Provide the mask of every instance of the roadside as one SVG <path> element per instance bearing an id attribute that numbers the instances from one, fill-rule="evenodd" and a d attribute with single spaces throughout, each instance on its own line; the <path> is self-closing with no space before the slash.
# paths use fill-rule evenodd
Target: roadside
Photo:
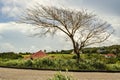
<path id="1" fill-rule="evenodd" d="M 4 68 L 0 68 L 0 80 L 46 80 L 51 77 L 56 73 L 59 71 L 51 71 L 37 70 L 32 70 L 18 69 Z M 120 73 L 106 73 L 100 72 L 102 73 L 96 72 L 69 72 L 66 74 L 71 75 L 75 78 L 79 80 L 120 80 Z"/>

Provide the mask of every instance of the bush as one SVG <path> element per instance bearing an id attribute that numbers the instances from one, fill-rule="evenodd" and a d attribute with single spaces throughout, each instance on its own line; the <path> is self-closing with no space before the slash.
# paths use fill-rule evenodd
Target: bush
<path id="1" fill-rule="evenodd" d="M 26 62 L 25 60 L 24 67 L 31 68 L 33 63 L 32 62 L 31 60 L 27 60 Z"/>
<path id="2" fill-rule="evenodd" d="M 21 68 L 32 68 L 33 66 L 33 62 L 30 60 L 23 60 L 19 61 L 16 67 Z"/>
<path id="3" fill-rule="evenodd" d="M 114 70 L 119 71 L 120 71 L 120 65 L 119 64 L 115 64 L 113 67 Z"/>
<path id="4" fill-rule="evenodd" d="M 77 59 L 77 56 L 75 55 L 71 58 L 73 59 Z"/>
<path id="5" fill-rule="evenodd" d="M 42 60 L 42 64 L 45 65 L 49 66 L 54 65 L 54 60 L 52 59 L 46 58 Z"/>
<path id="6" fill-rule="evenodd" d="M 114 64 L 119 60 L 116 58 L 109 58 L 106 60 L 106 64 Z"/>
<path id="7" fill-rule="evenodd" d="M 95 69 L 100 70 L 105 70 L 106 69 L 106 65 L 102 62 L 98 61 L 94 62 L 93 61 L 92 65 Z"/>
<path id="8" fill-rule="evenodd" d="M 4 60 L 0 62 L 0 66 L 12 67 L 16 67 L 19 63 L 18 64 L 18 60 L 8 60 L 6 61 Z"/>
<path id="9" fill-rule="evenodd" d="M 120 71 L 120 64 L 111 64 L 107 65 L 107 70 L 116 71 Z"/>
<path id="10" fill-rule="evenodd" d="M 33 67 L 36 68 L 42 68 L 43 64 L 42 66 L 42 60 L 41 59 L 37 59 L 33 61 Z"/>
<path id="11" fill-rule="evenodd" d="M 0 66 L 14 67 L 23 68 L 31 68 L 42 69 L 46 69 L 61 70 L 67 70 L 65 69 L 72 70 L 96 70 L 94 71 L 101 70 L 120 70 L 120 65 L 119 67 L 120 61 L 117 61 L 115 65 L 114 63 L 114 66 L 109 66 L 109 64 L 105 64 L 105 62 L 95 59 L 97 58 L 90 59 L 92 60 L 88 59 L 83 59 L 83 61 L 82 61 L 78 64 L 75 59 L 64 59 L 50 58 L 46 58 L 31 60 L 25 60 L 19 59 L 17 60 L 3 59 L 0 58 Z"/>
<path id="12" fill-rule="evenodd" d="M 42 58 L 44 59 L 39 59 L 33 60 L 33 68 L 47 69 L 51 69 L 60 70 L 66 70 L 67 69 L 72 70 L 76 69 L 76 64 L 75 66 L 76 61 L 71 59 L 71 60 L 60 59 L 56 59 Z M 73 66 L 73 64 L 74 64 L 74 65 Z"/>
<path id="13" fill-rule="evenodd" d="M 72 78 L 74 77 L 70 76 L 66 75 L 67 74 L 63 74 L 60 72 L 56 74 L 55 74 L 53 78 L 47 80 L 76 80 Z"/>
<path id="14" fill-rule="evenodd" d="M 80 63 L 79 65 L 79 69 L 82 70 L 92 70 L 92 66 L 89 64 L 87 64 L 83 62 L 84 63 Z"/>
<path id="15" fill-rule="evenodd" d="M 16 59 L 23 58 L 20 54 L 16 54 L 13 52 L 7 52 L 5 53 L 0 53 L 0 58 L 5 59 Z"/>

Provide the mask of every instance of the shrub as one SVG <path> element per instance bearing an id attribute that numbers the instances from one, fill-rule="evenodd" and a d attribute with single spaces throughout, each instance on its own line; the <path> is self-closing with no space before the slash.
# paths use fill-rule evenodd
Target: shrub
<path id="1" fill-rule="evenodd" d="M 25 60 L 19 59 L 17 60 L 3 59 L 1 57 L 0 62 L 0 66 L 14 67 L 23 68 L 30 68 L 43 69 L 47 69 L 62 70 L 67 70 L 65 69 L 72 70 L 120 70 L 120 65 L 119 67 L 120 61 L 117 61 L 116 64 L 118 65 L 110 66 L 108 65 L 110 64 L 104 64 L 106 63 L 100 60 L 95 59 L 97 58 L 88 59 L 84 59 L 78 64 L 75 59 L 64 59 L 50 58 L 46 58 L 31 60 Z"/>
<path id="2" fill-rule="evenodd" d="M 69 76 L 65 74 L 63 74 L 60 72 L 56 74 L 55 74 L 53 78 L 47 80 L 76 80 L 71 76 Z"/>
<path id="3" fill-rule="evenodd" d="M 106 66 L 103 62 L 97 61 L 95 62 L 94 62 L 91 64 L 95 69 L 100 70 L 105 70 L 106 68 Z"/>
<path id="4" fill-rule="evenodd" d="M 41 60 L 42 64 L 41 65 L 43 69 L 47 69 L 45 68 L 50 69 L 55 69 L 55 63 L 54 59 L 45 58 Z"/>
<path id="5" fill-rule="evenodd" d="M 17 60 L 11 60 L 4 62 L 4 65 L 2 66 L 13 67 L 17 66 L 18 62 Z"/>
<path id="6" fill-rule="evenodd" d="M 120 65 L 117 64 L 113 66 L 114 70 L 119 71 L 120 71 Z"/>
<path id="7" fill-rule="evenodd" d="M 114 64 L 118 61 L 117 58 L 108 58 L 106 61 L 107 64 Z"/>
<path id="8" fill-rule="evenodd" d="M 80 62 L 78 66 L 80 70 L 94 70 L 94 68 L 91 64 L 91 61 L 89 60 L 85 60 L 81 62 Z"/>
<path id="9" fill-rule="evenodd" d="M 46 58 L 42 60 L 42 64 L 45 65 L 49 66 L 54 65 L 54 60 L 52 59 Z"/>
<path id="10" fill-rule="evenodd" d="M 64 66 L 65 68 L 67 64 L 66 63 L 65 65 L 66 61 L 61 59 L 56 59 L 58 60 L 55 60 L 56 69 L 59 69 L 60 70 L 64 68 Z"/>
<path id="11" fill-rule="evenodd" d="M 75 55 L 71 58 L 73 59 L 77 59 L 77 56 Z"/>
<path id="12" fill-rule="evenodd" d="M 23 58 L 21 55 L 17 54 L 16 54 L 13 52 L 8 52 L 4 53 L 0 53 L 0 58 L 7 59 L 16 59 Z"/>
<path id="13" fill-rule="evenodd" d="M 30 68 L 32 68 L 33 62 L 30 60 L 26 60 L 28 61 L 24 61 L 20 63 L 19 67 Z"/>
<path id="14" fill-rule="evenodd" d="M 37 59 L 33 61 L 33 67 L 36 68 L 42 68 L 43 64 L 42 66 L 42 60 L 41 59 Z"/>

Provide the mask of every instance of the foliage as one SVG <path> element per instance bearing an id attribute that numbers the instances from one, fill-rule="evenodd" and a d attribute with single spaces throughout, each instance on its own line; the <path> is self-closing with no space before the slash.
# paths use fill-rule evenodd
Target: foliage
<path id="1" fill-rule="evenodd" d="M 68 74 L 63 74 L 60 72 L 56 74 L 55 74 L 53 78 L 47 79 L 50 80 L 76 80 L 72 78 L 74 77 L 70 76 L 66 75 Z"/>
<path id="2" fill-rule="evenodd" d="M 66 50 L 67 51 L 62 50 L 60 51 L 56 51 L 55 54 L 48 54 L 48 56 L 44 58 L 32 60 L 26 60 L 21 57 L 21 54 L 17 54 L 13 52 L 9 52 L 3 53 L 0 54 L 0 66 L 14 67 L 21 68 L 29 68 L 44 69 L 61 70 L 67 70 L 65 69 L 72 70 L 96 70 L 94 71 L 99 70 L 99 71 L 101 70 L 105 70 L 120 71 L 120 56 L 119 56 L 120 54 L 118 53 L 116 58 L 106 58 L 105 59 L 104 54 L 97 53 L 93 53 L 99 49 L 101 49 L 101 47 L 96 47 L 98 48 L 84 48 L 83 52 L 84 51 L 88 51 L 88 54 L 87 52 L 80 55 L 82 60 L 78 65 L 75 60 L 77 56 L 74 54 L 64 54 L 60 52 L 70 53 L 70 51 L 72 52 L 72 50 Z M 118 49 L 119 50 L 120 45 L 112 45 L 114 46 L 104 47 L 105 50 L 109 51 L 114 49 Z M 22 56 L 28 56 L 30 55 L 26 55 L 22 54 Z M 24 53 L 27 54 L 29 53 Z"/>
<path id="3" fill-rule="evenodd" d="M 51 54 L 47 55 L 51 58 L 62 59 L 73 59 L 71 58 L 75 55 L 73 54 L 58 54 L 54 53 L 56 54 Z"/>
<path id="4" fill-rule="evenodd" d="M 100 70 L 104 71 L 105 70 L 114 70 L 119 71 L 120 69 L 120 62 L 119 58 L 106 58 L 100 54 L 82 54 L 80 55 L 82 59 L 82 61 L 78 64 L 74 58 L 74 55 L 72 54 L 66 54 L 62 55 L 58 54 L 49 54 L 48 56 L 43 58 L 31 60 L 19 59 L 10 59 L 4 58 L 6 59 L 0 58 L 0 66 L 14 67 L 21 68 L 28 68 L 43 69 L 61 70 L 66 70 L 66 69 L 71 70 L 75 70 L 79 71 L 78 70 L 86 71 L 87 70 L 92 71 L 96 70 L 94 71 L 98 70 L 100 71 Z M 50 57 L 53 56 L 55 57 Z"/>
<path id="5" fill-rule="evenodd" d="M 29 55 L 33 53 L 28 52 L 22 53 L 24 52 L 19 52 L 20 55 Z"/>
<path id="6" fill-rule="evenodd" d="M 0 66 L 14 67 L 23 68 L 31 68 L 42 69 L 46 69 L 61 70 L 67 70 L 65 69 L 72 70 L 105 70 L 106 68 L 105 64 L 101 62 L 96 62 L 88 60 L 86 60 L 82 62 L 81 61 L 78 65 L 76 62 L 76 60 L 72 59 L 68 60 L 62 59 L 53 59 L 45 58 L 43 59 L 29 60 L 10 60 L 2 62 L 1 62 Z"/>
<path id="7" fill-rule="evenodd" d="M 120 71 L 120 64 L 108 64 L 107 66 L 107 70 L 114 71 Z"/>
<path id="8" fill-rule="evenodd" d="M 118 58 L 112 58 L 114 57 L 110 58 L 107 58 L 106 63 L 107 64 L 115 64 L 118 60 L 119 62 Z"/>
<path id="9" fill-rule="evenodd" d="M 99 54 L 104 54 L 113 53 L 119 56 L 120 56 L 120 45 L 112 45 L 110 46 L 96 47 L 89 47 L 85 48 L 82 50 L 83 54 L 90 54 L 90 55 L 94 53 L 94 54 L 98 53 Z M 54 52 L 56 51 L 48 52 L 48 54 L 69 54 L 74 50 L 72 49 L 70 50 L 64 50 L 58 51 Z M 98 51 L 101 50 L 101 52 Z M 103 51 L 102 52 L 102 50 L 103 50 Z"/>
<path id="10" fill-rule="evenodd" d="M 92 63 L 92 65 L 95 69 L 100 70 L 105 70 L 106 69 L 106 65 L 102 62 L 98 61 L 96 61 Z"/>
<path id="11" fill-rule="evenodd" d="M 19 54 L 15 54 L 14 52 L 8 52 L 4 53 L 0 53 L 0 58 L 7 59 L 18 59 L 23 57 Z"/>
<path id="12" fill-rule="evenodd" d="M 74 50 L 63 50 L 59 51 L 58 50 L 54 51 L 48 52 L 48 54 L 69 54 Z"/>
<path id="13" fill-rule="evenodd" d="M 72 59 L 76 59 L 77 57 L 75 54 L 72 58 Z"/>
<path id="14" fill-rule="evenodd" d="M 23 66 L 28 68 L 32 68 L 32 64 L 33 64 L 31 60 L 26 60 L 28 61 L 25 61 Z"/>

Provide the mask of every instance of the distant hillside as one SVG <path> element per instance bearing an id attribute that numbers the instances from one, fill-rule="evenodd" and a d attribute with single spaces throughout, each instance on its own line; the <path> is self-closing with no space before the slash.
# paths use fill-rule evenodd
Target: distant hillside
<path id="1" fill-rule="evenodd" d="M 96 47 L 91 47 L 85 48 L 81 51 L 84 53 L 98 53 L 105 54 L 109 53 L 120 54 L 120 45 L 113 45 L 111 46 Z M 69 54 L 73 52 L 73 49 L 68 50 L 54 51 L 48 52 L 49 55 L 49 53 L 52 54 L 56 54 L 54 53 L 58 54 L 62 54 L 61 53 L 65 54 Z"/>

